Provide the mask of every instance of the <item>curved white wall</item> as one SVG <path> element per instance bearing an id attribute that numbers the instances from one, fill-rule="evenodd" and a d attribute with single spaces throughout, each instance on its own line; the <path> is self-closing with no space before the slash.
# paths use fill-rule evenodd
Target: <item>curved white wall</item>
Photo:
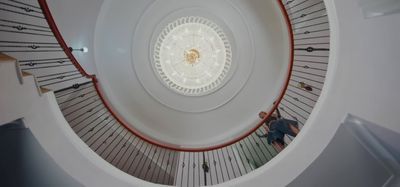
<path id="1" fill-rule="evenodd" d="M 281 153 L 263 167 L 250 174 L 226 183 L 230 186 L 286 186 L 308 167 L 321 153 L 331 140 L 337 129 L 348 113 L 353 114 L 396 132 L 400 132 L 399 120 L 400 102 L 398 95 L 400 91 L 400 65 L 399 61 L 400 57 L 398 50 L 400 46 L 400 13 L 372 19 L 365 19 L 356 1 L 340 0 L 331 1 L 325 0 L 332 30 L 331 37 L 331 57 L 326 82 L 321 96 L 309 120 L 295 140 Z"/>
<path id="2" fill-rule="evenodd" d="M 73 52 L 74 55 L 79 62 L 82 67 L 90 74 L 97 74 L 97 72 L 94 61 L 94 48 L 93 43 L 95 26 L 98 14 L 99 11 L 104 0 L 84 0 L 86 1 L 76 0 L 61 1 L 55 0 L 47 0 L 49 7 L 57 25 L 64 39 L 69 46 L 78 49 L 84 47 L 84 46 L 88 48 L 88 53 L 77 52 Z"/>
<path id="3" fill-rule="evenodd" d="M 159 185 L 149 183 L 131 176 L 116 168 L 100 157 L 85 144 L 72 130 L 60 110 L 54 95 L 51 92 L 42 96 L 35 105 L 35 110 L 32 110 L 23 117 L 26 124 L 30 129 L 41 145 L 61 168 L 65 170 L 70 175 L 82 184 L 89 187 L 93 186 L 102 186 L 106 187 L 113 186 L 123 187 L 134 186 L 157 186 Z"/>
<path id="4" fill-rule="evenodd" d="M 122 3 L 129 10 L 112 13 L 113 17 L 121 18 L 105 25 L 101 25 L 105 16 L 98 12 L 107 5 L 107 1 L 101 0 L 94 0 L 80 1 L 74 0 L 62 2 L 49 0 L 49 5 L 56 22 L 66 42 L 73 47 L 89 46 L 89 53 L 73 52 L 82 66 L 90 73 L 96 74 L 100 80 L 101 86 L 112 106 L 129 123 L 152 138 L 181 145 L 185 142 L 196 146 L 216 144 L 236 136 L 258 122 L 257 113 L 270 107 L 281 87 L 285 77 L 288 54 L 288 43 L 283 19 L 274 1 L 248 1 L 244 0 L 224 1 L 208 1 L 222 6 L 209 5 L 221 13 L 216 14 L 216 17 L 223 15 L 221 22 L 227 21 L 236 24 L 235 33 L 239 33 L 237 29 L 248 29 L 253 41 L 243 36 L 236 44 L 236 52 L 249 51 L 254 54 L 243 55 L 241 61 L 235 62 L 238 67 L 249 66 L 249 68 L 235 73 L 236 79 L 232 79 L 229 84 L 230 88 L 219 92 L 217 97 L 210 99 L 199 97 L 196 103 L 193 98 L 183 97 L 163 90 L 165 86 L 159 85 L 161 92 L 154 98 L 154 91 L 149 95 L 138 81 L 133 70 L 130 57 L 132 38 L 137 20 L 153 2 L 163 3 L 165 1 L 158 1 L 140 0 L 114 3 L 112 0 L 108 3 L 115 6 Z M 235 18 L 226 13 L 229 7 L 238 13 Z M 172 110 L 164 100 L 156 101 L 161 96 L 165 98 L 174 105 Z M 100 36 L 98 29 L 102 26 L 106 27 L 104 35 Z M 95 65 L 95 45 L 100 46 L 103 51 L 97 49 L 97 60 Z M 185 107 L 181 107 L 180 111 L 174 111 L 181 103 L 187 103 Z M 257 62 L 254 66 L 247 65 L 247 60 Z M 123 42 L 117 40 L 114 35 L 123 36 Z M 95 31 L 102 40 L 95 41 Z M 243 18 L 247 25 L 242 25 L 238 20 Z M 193 134 L 187 134 L 188 130 L 198 132 Z M 143 80 L 149 85 L 148 76 Z M 201 8 L 204 2 L 197 1 Z M 244 42 L 253 42 L 249 47 Z M 183 1 L 190 5 L 194 2 Z M 190 108 L 196 112 L 190 114 Z M 231 109 L 240 109 L 239 113 Z M 106 59 L 100 54 L 107 54 Z M 278 33 L 275 35 L 270 35 L 266 33 Z M 238 81 L 243 81 L 241 85 L 237 84 Z M 154 15 L 145 19 L 153 19 Z M 182 102 L 184 99 L 193 101 Z M 171 4 L 186 4 L 178 2 Z M 234 92 L 230 95 L 227 90 Z M 137 98 L 132 100 L 132 95 Z M 208 130 L 214 128 L 213 132 Z M 121 58 L 126 56 L 126 60 Z M 232 128 L 233 123 L 236 127 Z M 114 56 L 109 54 L 113 52 Z M 119 76 L 123 76 L 122 80 Z M 113 82 L 109 80 L 117 80 Z"/>
<path id="5" fill-rule="evenodd" d="M 162 142 L 191 148 L 202 147 L 224 143 L 237 137 L 256 125 L 259 120 L 257 113 L 262 110 L 268 110 L 280 92 L 286 78 L 289 61 L 289 42 L 286 24 L 278 4 L 274 1 L 255 0 L 251 1 L 243 0 L 221 1 L 198 1 L 194 0 L 188 1 L 172 0 L 166 1 L 128 0 L 119 2 L 109 1 L 104 2 L 97 21 L 95 37 L 95 55 L 99 81 L 104 92 L 113 107 L 127 122 L 147 136 Z M 230 80 L 219 90 L 208 95 L 196 97 L 190 97 L 177 94 L 164 86 L 157 78 L 152 69 L 152 36 L 158 36 L 157 27 L 163 28 L 169 21 L 183 16 L 201 16 L 219 23 L 227 30 L 230 41 L 233 45 L 233 65 L 237 66 Z"/>
<path id="6" fill-rule="evenodd" d="M 119 187 L 130 187 L 135 186 L 139 187 L 148 186 L 159 186 L 136 178 L 129 175 L 116 168 L 104 160 L 88 147 L 76 134 L 70 127 L 60 110 L 54 94 L 51 92 L 39 95 L 33 76 L 28 76 L 23 78 L 23 85 L 18 80 L 15 62 L 9 61 L 7 62 L 0 62 L 0 125 L 17 119 L 22 118 L 25 124 L 30 130 L 41 146 L 49 155 L 53 159 L 57 165 L 78 182 L 84 186 L 91 187 L 108 187 L 112 186 Z"/>
<path id="7" fill-rule="evenodd" d="M 309 120 L 297 138 L 280 154 L 266 165 L 250 174 L 227 183 L 220 186 L 284 186 L 290 183 L 318 157 L 330 140 L 347 113 L 351 113 L 400 133 L 399 121 L 400 101 L 397 97 L 400 90 L 399 75 L 400 65 L 399 60 L 400 38 L 398 34 L 400 30 L 400 15 L 396 14 L 372 19 L 364 19 L 361 11 L 355 1 L 341 0 L 327 0 L 326 4 L 331 22 L 332 34 L 331 60 L 323 93 Z M 77 147 L 68 145 L 61 144 L 74 149 L 65 148 L 81 159 L 79 163 L 69 160 L 61 153 L 51 153 L 55 157 L 61 157 L 56 160 L 69 173 L 88 186 L 101 186 L 105 184 L 112 186 L 127 186 L 129 182 L 144 186 L 149 185 L 131 178 L 122 173 L 120 177 L 113 174 L 121 174 L 106 163 L 101 164 L 104 170 L 99 166 L 91 163 L 95 160 L 99 162 L 94 153 L 88 153 L 92 159 L 80 156 L 87 148 L 82 145 Z M 112 181 L 101 185 L 102 179 L 108 180 L 111 175 Z M 50 145 L 52 141 L 44 141 Z M 78 141 L 75 136 L 74 141 Z"/>

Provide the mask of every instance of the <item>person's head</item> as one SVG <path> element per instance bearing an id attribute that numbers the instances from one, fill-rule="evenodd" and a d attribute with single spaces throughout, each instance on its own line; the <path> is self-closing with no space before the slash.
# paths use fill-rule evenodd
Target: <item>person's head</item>
<path id="1" fill-rule="evenodd" d="M 266 121 L 267 124 L 270 122 L 278 119 L 277 114 L 274 113 L 270 115 Z M 268 114 L 266 112 L 262 111 L 259 113 L 259 117 L 262 119 L 264 119 Z"/>
<path id="2" fill-rule="evenodd" d="M 262 120 L 263 119 L 269 114 L 263 111 L 262 110 L 259 114 L 259 116 Z M 270 115 L 272 116 L 269 117 L 270 120 L 276 120 L 277 118 L 277 114 L 274 113 Z"/>
<path id="3" fill-rule="evenodd" d="M 264 117 L 267 116 L 267 113 L 263 111 L 262 110 L 259 114 L 259 117 L 262 119 L 266 118 Z"/>

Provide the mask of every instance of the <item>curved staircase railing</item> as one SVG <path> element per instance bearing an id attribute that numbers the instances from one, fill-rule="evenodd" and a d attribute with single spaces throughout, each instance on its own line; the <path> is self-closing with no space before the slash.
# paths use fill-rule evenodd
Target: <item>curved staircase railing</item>
<path id="1" fill-rule="evenodd" d="M 200 149 L 186 149 L 157 142 L 142 135 L 127 125 L 111 108 L 103 97 L 95 76 L 87 74 L 74 57 L 58 30 L 45 0 L 20 1 L 10 0 L 0 2 L 0 51 L 16 58 L 22 71 L 31 73 L 36 76 L 37 82 L 39 87 L 53 90 L 65 118 L 76 133 L 89 147 L 105 160 L 121 170 L 133 176 L 150 182 L 169 185 L 186 186 L 202 186 L 218 184 L 246 174 L 262 166 L 278 154 L 278 150 L 256 135 L 265 133 L 263 125 L 268 116 L 263 119 L 256 127 L 234 140 L 224 144 Z M 288 25 L 292 46 L 292 56 L 286 85 L 271 111 L 277 110 L 282 117 L 297 120 L 302 128 L 317 101 L 323 86 L 329 58 L 329 24 L 323 0 L 278 0 Z M 286 136 L 285 141 L 286 145 L 290 143 L 294 137 Z"/>

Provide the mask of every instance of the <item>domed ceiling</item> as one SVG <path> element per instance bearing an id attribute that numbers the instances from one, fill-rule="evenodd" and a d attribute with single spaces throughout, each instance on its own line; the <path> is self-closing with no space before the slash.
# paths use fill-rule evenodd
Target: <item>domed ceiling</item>
<path id="1" fill-rule="evenodd" d="M 287 27 L 278 4 L 274 1 L 258 0 L 126 0 L 115 1 L 106 0 L 103 4 L 97 20 L 94 45 L 95 61 L 102 90 L 114 109 L 126 121 L 143 134 L 158 141 L 187 148 L 205 147 L 220 144 L 233 139 L 246 132 L 258 123 L 258 111 L 269 109 L 281 90 L 286 77 L 289 60 L 289 43 Z"/>

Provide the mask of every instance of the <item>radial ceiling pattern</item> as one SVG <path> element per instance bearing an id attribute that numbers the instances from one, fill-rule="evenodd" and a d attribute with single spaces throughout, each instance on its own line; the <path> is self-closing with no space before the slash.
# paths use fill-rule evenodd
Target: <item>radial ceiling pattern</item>
<path id="1" fill-rule="evenodd" d="M 95 36 L 95 59 L 102 88 L 114 108 L 127 122 L 147 136 L 162 142 L 192 148 L 219 144 L 231 140 L 255 126 L 258 121 L 257 112 L 270 108 L 279 93 L 285 80 L 289 61 L 289 42 L 286 23 L 276 1 L 256 0 L 252 1 L 244 0 L 217 1 L 213 0 L 153 0 L 124 0 L 122 1 L 105 1 L 103 5 L 97 21 Z"/>
<path id="2" fill-rule="evenodd" d="M 180 94 L 191 96 L 200 96 L 213 91 L 220 86 L 230 69 L 232 60 L 231 47 L 229 41 L 221 28 L 210 20 L 200 17 L 182 17 L 167 25 L 162 31 L 158 38 L 154 48 L 154 60 L 153 64 L 154 69 L 158 74 L 160 79 L 167 87 Z"/>

